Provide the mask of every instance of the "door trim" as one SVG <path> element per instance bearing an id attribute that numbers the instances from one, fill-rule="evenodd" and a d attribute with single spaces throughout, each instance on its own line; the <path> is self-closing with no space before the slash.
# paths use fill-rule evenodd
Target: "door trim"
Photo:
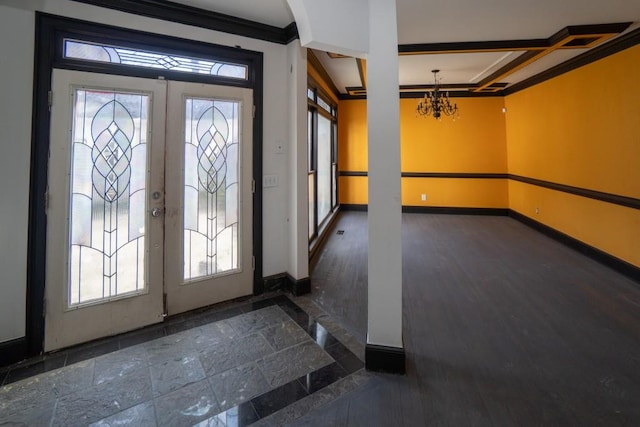
<path id="1" fill-rule="evenodd" d="M 26 308 L 26 351 L 22 358 L 38 355 L 43 351 L 44 335 L 44 326 L 46 258 L 46 193 L 47 187 L 50 119 L 49 106 L 49 95 L 53 68 L 59 68 L 143 77 L 151 77 L 138 70 L 121 66 L 116 71 L 112 65 L 62 59 L 61 41 L 63 36 L 97 40 L 137 40 L 148 45 L 178 49 L 188 53 L 203 53 L 233 62 L 240 62 L 249 66 L 249 79 L 240 86 L 252 88 L 254 93 L 255 116 L 253 122 L 253 177 L 258 183 L 262 173 L 263 85 L 263 53 L 239 48 L 233 48 L 158 34 L 132 30 L 36 12 L 34 78 L 30 178 Z M 253 241 L 255 261 L 253 294 L 261 294 L 264 290 L 263 280 L 262 221 L 263 198 L 261 186 L 256 186 L 253 204 Z M 181 75 L 174 72 L 169 79 L 214 84 L 230 85 L 230 81 L 208 76 Z"/>

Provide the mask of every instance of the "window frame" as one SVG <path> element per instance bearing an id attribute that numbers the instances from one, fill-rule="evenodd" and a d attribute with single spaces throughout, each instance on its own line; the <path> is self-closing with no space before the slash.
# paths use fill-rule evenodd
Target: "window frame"
<path id="1" fill-rule="evenodd" d="M 312 127 L 311 132 L 307 131 L 307 148 L 311 161 L 307 168 L 308 178 L 313 176 L 313 203 L 314 211 L 313 220 L 313 231 L 309 230 L 309 244 L 311 249 L 322 235 L 339 206 L 338 196 L 339 192 L 337 163 L 338 159 L 338 108 L 337 103 L 333 101 L 314 79 L 309 78 L 308 83 L 307 96 L 308 106 L 307 110 L 312 116 L 311 123 Z M 322 220 L 318 216 L 318 118 L 319 114 L 330 121 L 330 157 L 329 174 L 331 178 L 330 185 L 329 212 Z M 329 112 L 317 99 L 329 106 Z M 313 98 L 309 95 L 313 92 Z"/>

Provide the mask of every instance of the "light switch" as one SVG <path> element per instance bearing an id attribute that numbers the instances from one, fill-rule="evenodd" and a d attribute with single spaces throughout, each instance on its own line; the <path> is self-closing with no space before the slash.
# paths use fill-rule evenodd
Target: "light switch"
<path id="1" fill-rule="evenodd" d="M 277 187 L 278 185 L 278 176 L 277 174 L 273 174 L 271 175 L 264 175 L 263 178 L 263 186 L 264 188 Z"/>

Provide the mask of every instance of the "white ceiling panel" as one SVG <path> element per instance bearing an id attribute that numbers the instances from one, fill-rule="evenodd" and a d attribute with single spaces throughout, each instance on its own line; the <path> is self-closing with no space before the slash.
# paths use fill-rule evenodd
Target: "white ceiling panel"
<path id="1" fill-rule="evenodd" d="M 186 0 L 174 0 L 174 2 L 203 9 L 238 17 L 270 25 L 282 28 L 292 23 L 294 19 L 286 0 Z"/>
<path id="2" fill-rule="evenodd" d="M 478 75 L 482 76 L 486 70 L 491 70 L 504 64 L 512 57 L 511 52 L 490 52 L 484 53 L 440 54 L 416 55 L 399 56 L 399 77 L 401 85 L 431 84 L 434 80 L 431 70 L 440 69 L 439 77 L 442 84 L 461 83 L 474 83 L 478 81 Z"/>

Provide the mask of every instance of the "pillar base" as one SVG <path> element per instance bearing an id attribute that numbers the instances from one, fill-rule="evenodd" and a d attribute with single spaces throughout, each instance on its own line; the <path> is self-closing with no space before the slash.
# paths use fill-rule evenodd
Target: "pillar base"
<path id="1" fill-rule="evenodd" d="M 365 366 L 367 370 L 381 372 L 396 374 L 405 374 L 405 362 L 406 358 L 404 348 L 391 347 L 371 344 L 367 344 L 365 348 Z"/>

